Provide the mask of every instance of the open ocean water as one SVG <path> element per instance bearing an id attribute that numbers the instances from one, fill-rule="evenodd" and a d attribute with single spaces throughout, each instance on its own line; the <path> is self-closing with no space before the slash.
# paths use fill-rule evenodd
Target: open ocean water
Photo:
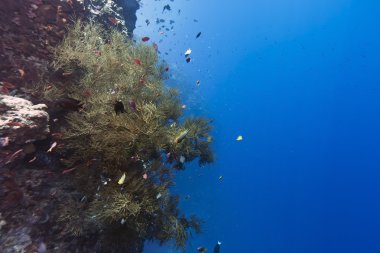
<path id="1" fill-rule="evenodd" d="M 202 1 L 198 0 L 152 1 L 144 0 L 138 14 L 137 28 L 134 33 L 138 37 L 148 36 L 158 45 L 161 56 L 170 65 L 170 77 L 168 83 L 181 89 L 188 115 L 204 115 L 213 118 L 215 127 L 213 132 L 216 163 L 203 169 L 191 165 L 188 171 L 178 173 L 175 191 L 189 197 L 181 201 L 183 212 L 197 214 L 205 221 L 203 234 L 193 237 L 187 248 L 187 252 L 196 252 L 197 247 L 205 245 L 211 253 L 217 241 L 222 241 L 221 252 L 294 253 L 360 253 L 380 253 L 380 89 L 380 2 L 349 0 L 290 0 L 278 1 L 270 0 Z M 145 253 L 176 252 L 149 243 L 145 248 Z M 185 62 L 184 52 L 191 47 L 191 62 Z M 166 27 L 159 29 L 162 24 L 155 21 L 164 18 Z M 171 11 L 162 11 L 165 4 L 171 5 Z M 236 140 L 239 135 L 244 138 L 240 141 Z M 196 39 L 198 32 L 203 33 Z"/>

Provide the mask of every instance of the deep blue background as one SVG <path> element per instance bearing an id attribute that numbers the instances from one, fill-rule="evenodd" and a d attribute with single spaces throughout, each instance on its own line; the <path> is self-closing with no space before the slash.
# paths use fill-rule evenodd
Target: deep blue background
<path id="1" fill-rule="evenodd" d="M 237 0 L 233 1 L 213 0 L 165 0 L 157 1 L 145 0 L 139 13 L 136 37 L 149 36 L 159 44 L 162 58 L 169 62 L 171 78 L 167 82 L 180 88 L 189 114 L 206 115 L 214 119 L 214 144 L 217 160 L 212 166 L 201 168 L 191 165 L 187 171 L 179 174 L 175 191 L 192 197 L 181 202 L 184 213 L 196 213 L 205 220 L 204 233 L 193 238 L 187 252 L 196 252 L 196 247 L 203 245 L 211 249 L 217 240 L 223 241 L 221 252 L 266 252 L 270 253 L 339 252 L 380 252 L 380 29 L 380 1 L 316 0 Z M 155 17 L 175 20 L 174 30 L 166 32 L 167 37 L 158 33 Z M 176 252 L 165 248 L 159 249 L 153 245 L 147 245 L 145 253 Z M 192 63 L 186 64 L 183 54 L 189 47 L 193 49 Z M 169 2 L 173 11 L 162 14 L 162 7 Z M 241 134 L 245 138 L 241 143 L 234 139 Z M 196 40 L 195 35 L 202 30 L 202 36 Z M 150 19 L 151 24 L 147 27 L 144 19 Z M 198 88 L 195 83 L 198 78 L 202 82 Z M 225 176 L 222 181 L 217 180 L 219 175 Z M 179 8 L 183 11 L 178 15 Z"/>

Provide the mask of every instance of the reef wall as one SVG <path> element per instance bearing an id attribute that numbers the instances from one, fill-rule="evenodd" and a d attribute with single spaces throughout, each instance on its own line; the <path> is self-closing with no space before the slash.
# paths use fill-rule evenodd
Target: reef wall
<path id="1" fill-rule="evenodd" d="M 123 8 L 122 13 L 123 18 L 124 16 L 125 21 L 125 25 L 128 31 L 129 35 L 132 35 L 135 28 L 135 26 L 137 19 L 136 13 L 140 6 L 139 1 L 135 0 L 116 0 L 117 5 L 121 6 Z"/>
<path id="2" fill-rule="evenodd" d="M 57 119 L 55 115 L 51 115 L 51 105 L 45 106 L 37 95 L 40 81 L 64 78 L 63 73 L 55 71 L 50 65 L 54 56 L 54 48 L 61 43 L 67 32 L 67 27 L 77 19 L 88 19 L 92 18 L 102 20 L 104 25 L 122 30 L 126 28 L 131 37 L 135 26 L 136 12 L 140 4 L 135 0 L 118 1 L 102 0 L 85 1 L 67 0 L 1 0 L 0 11 L 0 110 L 1 117 L 0 127 L 0 252 L 8 253 L 27 252 L 95 252 L 96 245 L 90 237 L 83 241 L 74 240 L 70 242 L 63 241 L 61 237 L 62 228 L 56 224 L 57 217 L 60 212 L 59 205 L 65 202 L 71 191 L 61 183 L 62 174 L 58 171 L 57 158 L 47 151 L 57 136 L 54 136 L 54 123 Z M 136 252 L 140 252 L 144 242 L 138 241 L 136 247 Z M 70 101 L 60 101 L 61 107 L 70 106 Z M 56 85 L 52 81 L 51 86 Z"/>
<path id="3" fill-rule="evenodd" d="M 84 17 L 85 13 L 81 4 L 75 1 L 65 1 L 53 0 L 49 1 L 35 0 L 2 0 L 0 8 L 0 34 L 1 38 L 0 49 L 0 81 L 5 81 L 15 85 L 12 95 L 16 95 L 22 93 L 22 87 L 28 84 L 38 82 L 42 75 L 46 75 L 49 71 L 48 65 L 52 58 L 53 49 L 63 38 L 65 34 L 65 28 L 73 15 L 80 17 Z M 3 94 L 8 92 L 2 90 Z"/>
<path id="4" fill-rule="evenodd" d="M 53 58 L 54 49 L 63 39 L 67 31 L 67 27 L 76 19 L 93 19 L 107 27 L 117 28 L 118 30 L 128 32 L 128 36 L 132 36 L 137 18 L 136 13 L 139 7 L 139 1 L 135 0 L 120 0 L 114 1 L 102 0 L 94 1 L 54 0 L 2 0 L 0 7 L 0 95 L 7 95 L 19 97 L 32 101 L 34 103 L 41 103 L 36 95 L 38 88 L 38 84 L 42 79 L 54 77 L 58 79 L 64 78 L 61 73 L 52 69 L 50 65 Z M 7 158 L 0 156 L 1 161 Z M 5 134 L 0 131 L 0 137 Z M 113 22 L 117 19 L 117 23 Z"/>
<path id="5" fill-rule="evenodd" d="M 94 19 L 106 26 L 128 31 L 128 35 L 132 36 L 137 18 L 136 13 L 139 7 L 139 0 L 118 0 L 114 1 L 102 0 L 95 1 L 57 0 L 1 0 L 0 11 L 0 82 L 6 81 L 15 85 L 12 95 L 24 95 L 25 86 L 29 86 L 41 80 L 41 77 L 51 74 L 52 70 L 48 67 L 53 55 L 53 50 L 62 40 L 67 30 L 67 26 L 74 20 L 80 18 L 85 19 L 89 18 Z M 0 93 L 7 95 L 7 90 L 3 88 L 3 84 L 0 83 Z"/>

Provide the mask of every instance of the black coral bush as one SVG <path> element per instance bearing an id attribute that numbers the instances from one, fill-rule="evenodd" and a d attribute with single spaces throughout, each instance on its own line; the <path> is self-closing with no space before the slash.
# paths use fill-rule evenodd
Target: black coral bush
<path id="1" fill-rule="evenodd" d="M 136 252 L 134 246 L 146 240 L 157 240 L 161 243 L 173 241 L 178 248 L 184 248 L 191 230 L 200 231 L 199 221 L 194 216 L 186 217 L 179 212 L 178 205 L 178 197 L 171 194 L 169 189 L 173 182 L 174 170 L 183 169 L 185 164 L 197 158 L 201 165 L 214 161 L 210 145 L 210 120 L 198 118 L 183 119 L 181 103 L 176 90 L 164 86 L 163 79 L 164 66 L 159 64 L 157 54 L 153 47 L 135 43 L 117 31 L 107 33 L 98 25 L 94 23 L 85 24 L 78 21 L 69 31 L 62 44 L 56 49 L 55 67 L 62 70 L 68 75 L 75 75 L 70 84 L 64 87 L 64 95 L 81 102 L 82 108 L 77 112 L 72 112 L 67 115 L 67 125 L 64 129 L 63 140 L 67 155 L 63 161 L 72 173 L 68 174 L 76 190 L 80 196 L 63 207 L 61 219 L 73 236 L 84 236 L 95 233 L 101 238 L 100 249 L 109 252 Z M 106 247 L 112 247 L 111 251 Z"/>

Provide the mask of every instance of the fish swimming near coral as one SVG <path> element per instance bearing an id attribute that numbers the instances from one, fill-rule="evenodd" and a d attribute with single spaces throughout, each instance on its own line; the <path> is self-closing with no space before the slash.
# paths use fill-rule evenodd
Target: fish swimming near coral
<path id="1" fill-rule="evenodd" d="M 124 183 L 126 176 L 126 175 L 124 172 L 123 174 L 119 180 L 118 181 L 119 186 L 120 185 Z"/>
<path id="2" fill-rule="evenodd" d="M 95 15 L 99 15 L 101 12 L 102 11 L 91 9 L 90 8 L 90 12 Z"/>
<path id="3" fill-rule="evenodd" d="M 207 252 L 207 248 L 206 248 L 202 246 L 200 247 L 198 247 L 197 250 L 198 252 L 203 253 Z"/>
<path id="4" fill-rule="evenodd" d="M 121 100 L 117 100 L 114 105 L 114 110 L 116 114 L 117 115 L 121 113 L 124 113 L 125 112 L 125 108 L 124 105 Z"/>
<path id="5" fill-rule="evenodd" d="M 129 100 L 128 103 L 129 107 L 134 111 L 136 111 L 137 110 L 136 103 L 135 101 L 131 100 Z"/>
<path id="6" fill-rule="evenodd" d="M 92 94 L 91 90 L 86 89 L 86 90 L 83 91 L 82 94 L 84 97 L 91 97 L 92 95 Z"/>
<path id="7" fill-rule="evenodd" d="M 22 69 L 18 69 L 18 71 L 20 75 L 21 78 L 24 78 L 25 74 L 25 71 Z"/>
<path id="8" fill-rule="evenodd" d="M 23 149 L 19 149 L 19 150 L 13 153 L 5 164 L 13 163 L 12 162 L 16 159 L 14 158 L 20 157 L 23 152 Z"/>
<path id="9" fill-rule="evenodd" d="M 121 21 L 113 17 L 110 17 L 108 18 L 110 22 L 114 25 L 119 25 L 117 24 L 121 23 Z"/>
<path id="10" fill-rule="evenodd" d="M 8 82 L 0 82 L 0 94 L 8 95 L 10 93 L 9 90 L 10 89 L 15 89 L 16 87 L 15 85 Z"/>
<path id="11" fill-rule="evenodd" d="M 4 138 L 0 138 L 0 147 L 4 147 L 8 145 L 9 143 L 9 137 L 2 137 Z"/>
<path id="12" fill-rule="evenodd" d="M 144 42 L 146 42 L 150 40 L 150 38 L 148 37 L 143 37 L 141 40 Z"/>
<path id="13" fill-rule="evenodd" d="M 218 241 L 214 248 L 214 253 L 219 253 L 220 251 L 220 247 L 221 243 L 222 242 Z"/>
<path id="14" fill-rule="evenodd" d="M 175 143 L 179 143 L 183 141 L 189 132 L 189 130 L 185 130 L 181 132 L 175 139 Z"/>
<path id="15" fill-rule="evenodd" d="M 52 152 L 53 149 L 57 146 L 57 142 L 54 142 L 51 146 L 47 151 L 48 152 Z"/>

